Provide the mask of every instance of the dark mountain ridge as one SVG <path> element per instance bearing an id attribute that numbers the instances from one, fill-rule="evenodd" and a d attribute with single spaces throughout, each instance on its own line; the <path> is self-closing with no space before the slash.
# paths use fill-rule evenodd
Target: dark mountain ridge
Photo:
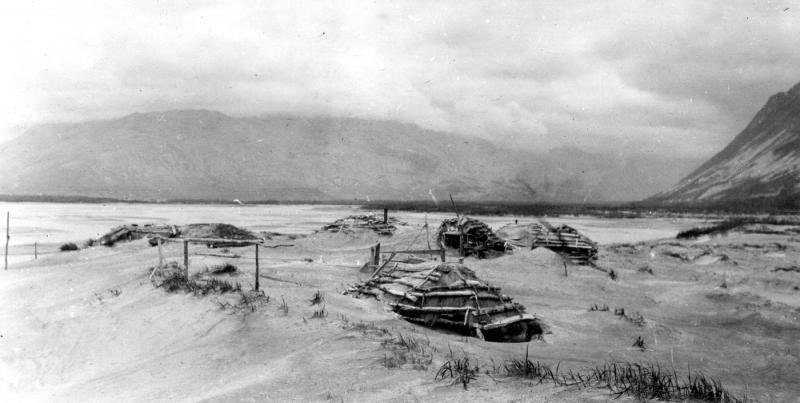
<path id="1" fill-rule="evenodd" d="M 727 146 L 668 191 L 652 197 L 648 202 L 674 204 L 678 203 L 729 204 L 751 204 L 755 206 L 796 207 L 800 198 L 800 82 L 788 91 L 773 95 L 743 131 L 738 134 Z"/>

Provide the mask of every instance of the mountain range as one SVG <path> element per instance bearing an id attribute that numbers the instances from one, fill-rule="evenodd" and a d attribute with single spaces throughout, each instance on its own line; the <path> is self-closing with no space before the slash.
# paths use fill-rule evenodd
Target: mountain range
<path id="1" fill-rule="evenodd" d="M 349 118 L 284 116 L 234 117 L 208 110 L 178 110 L 162 112 L 136 113 L 116 119 L 35 126 L 13 140 L 0 144 L 0 195 L 61 195 L 156 201 L 181 199 L 214 200 L 339 201 L 356 200 L 444 200 L 451 194 L 458 199 L 476 201 L 565 202 L 573 203 L 636 200 L 668 188 L 702 161 L 689 159 L 681 160 L 646 155 L 625 157 L 587 152 L 573 147 L 544 151 L 512 149 L 486 140 L 424 129 L 407 123 Z"/>
<path id="2" fill-rule="evenodd" d="M 775 94 L 771 97 L 743 131 L 738 134 L 726 147 L 669 190 L 658 194 L 647 201 L 656 203 L 732 204 L 757 206 L 792 207 L 800 206 L 800 82 L 788 91 Z"/>

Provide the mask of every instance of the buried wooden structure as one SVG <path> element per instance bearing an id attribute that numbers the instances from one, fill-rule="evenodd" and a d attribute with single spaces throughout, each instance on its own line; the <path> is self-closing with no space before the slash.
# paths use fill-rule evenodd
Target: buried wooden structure
<path id="1" fill-rule="evenodd" d="M 416 264 L 395 263 L 391 265 L 386 262 L 368 280 L 349 289 L 348 293 L 358 295 L 371 295 L 384 302 L 396 313 L 409 322 L 467 333 L 488 341 L 501 342 L 526 342 L 543 333 L 543 325 L 537 317 L 525 312 L 525 307 L 513 301 L 512 297 L 502 294 L 500 289 L 478 279 L 474 272 L 462 264 L 453 262 L 427 262 Z"/>
<path id="2" fill-rule="evenodd" d="M 330 224 L 323 226 L 321 230 L 337 233 L 350 233 L 357 229 L 369 229 L 380 235 L 387 236 L 393 235 L 397 228 L 396 225 L 405 225 L 405 223 L 400 222 L 397 218 L 388 216 L 388 210 L 384 209 L 383 217 L 382 219 L 372 214 L 364 215 L 353 215 L 339 219 Z"/>
<path id="3" fill-rule="evenodd" d="M 437 238 L 444 246 L 458 249 L 461 256 L 467 256 L 474 255 L 478 257 L 487 257 L 492 254 L 504 253 L 507 248 L 507 243 L 495 235 L 489 226 L 481 221 L 465 217 L 458 217 L 443 220 L 439 228 Z"/>
<path id="4" fill-rule="evenodd" d="M 598 249 L 596 243 L 573 228 L 566 225 L 555 227 L 546 222 L 542 222 L 536 229 L 535 236 L 531 245 L 532 250 L 538 247 L 545 247 L 566 257 L 574 263 L 586 265 L 591 265 L 597 258 Z"/>

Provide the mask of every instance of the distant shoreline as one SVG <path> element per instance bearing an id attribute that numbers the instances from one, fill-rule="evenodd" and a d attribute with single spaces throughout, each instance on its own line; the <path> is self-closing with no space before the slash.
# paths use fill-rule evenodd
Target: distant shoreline
<path id="1" fill-rule="evenodd" d="M 534 216 L 585 215 L 612 218 L 634 218 L 660 216 L 691 215 L 730 215 L 765 214 L 798 215 L 800 211 L 796 205 L 788 205 L 769 200 L 744 201 L 710 204 L 691 203 L 669 204 L 650 202 L 616 202 L 579 204 L 534 202 L 484 201 L 456 201 L 455 210 L 449 201 L 436 203 L 431 200 L 418 201 L 372 200 L 246 200 L 239 205 L 346 205 L 359 206 L 363 209 L 387 208 L 392 211 L 441 212 L 457 212 L 461 214 L 480 215 L 527 215 Z M 109 203 L 132 204 L 177 204 L 200 205 L 235 205 L 240 204 L 233 200 L 205 199 L 183 199 L 149 200 L 125 199 L 72 195 L 16 195 L 0 194 L 0 202 L 76 203 L 98 204 Z"/>

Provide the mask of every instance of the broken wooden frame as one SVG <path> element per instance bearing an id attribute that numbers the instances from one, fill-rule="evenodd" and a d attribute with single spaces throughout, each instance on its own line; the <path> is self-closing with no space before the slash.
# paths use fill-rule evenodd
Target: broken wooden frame
<path id="1" fill-rule="evenodd" d="M 255 246 L 255 282 L 254 287 L 257 292 L 260 288 L 259 277 L 259 246 L 266 246 L 262 240 L 254 239 L 245 240 L 229 239 L 207 238 L 169 238 L 161 236 L 156 236 L 159 254 L 159 262 L 158 267 L 154 268 L 152 275 L 158 270 L 163 274 L 164 263 L 162 246 L 164 242 L 183 243 L 184 271 L 184 276 L 188 281 L 189 275 L 189 270 L 188 247 L 189 243 L 198 243 L 202 244 L 215 243 L 229 243 Z"/>

